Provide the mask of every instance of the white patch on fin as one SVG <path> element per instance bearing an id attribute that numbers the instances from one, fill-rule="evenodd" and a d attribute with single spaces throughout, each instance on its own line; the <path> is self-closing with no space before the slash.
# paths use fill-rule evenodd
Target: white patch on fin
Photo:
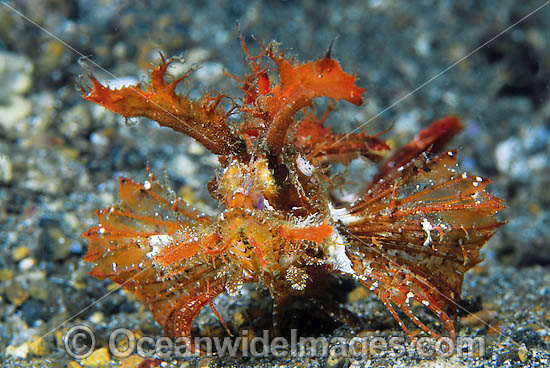
<path id="1" fill-rule="evenodd" d="M 355 222 L 360 221 L 361 217 L 350 214 L 346 208 L 334 208 L 330 202 L 329 203 L 329 210 L 332 217 L 335 221 L 340 221 L 344 224 L 346 225 Z"/>
<path id="2" fill-rule="evenodd" d="M 432 242 L 431 234 L 431 230 L 433 230 L 434 229 L 431 223 L 425 218 L 424 218 L 421 224 L 423 229 L 427 234 L 427 237 L 423 245 L 426 246 L 430 245 Z"/>
<path id="3" fill-rule="evenodd" d="M 170 236 L 166 234 L 161 234 L 157 235 L 153 235 L 148 238 L 150 247 L 151 246 L 152 250 L 145 255 L 150 259 L 154 259 L 161 251 L 161 247 L 163 248 L 170 245 L 174 242 L 174 239 Z"/>
<path id="4" fill-rule="evenodd" d="M 346 249 L 345 245 L 346 241 L 335 228 L 332 233 L 329 241 L 325 243 L 327 248 L 328 258 L 329 263 L 333 265 L 334 269 L 348 274 L 355 275 L 355 272 L 352 267 L 352 262 L 346 254 Z"/>

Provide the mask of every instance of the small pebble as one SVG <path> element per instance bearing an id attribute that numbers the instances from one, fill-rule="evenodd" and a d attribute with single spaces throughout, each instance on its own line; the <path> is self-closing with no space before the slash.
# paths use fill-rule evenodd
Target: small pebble
<path id="1" fill-rule="evenodd" d="M 29 297 L 29 293 L 27 289 L 26 285 L 19 282 L 11 282 L 6 291 L 6 296 L 9 301 L 14 305 L 18 307 L 24 303 Z"/>
<path id="2" fill-rule="evenodd" d="M 32 326 L 34 322 L 40 319 L 44 319 L 45 309 L 45 305 L 41 302 L 37 300 L 33 298 L 30 298 L 23 303 L 20 308 L 21 318 L 28 324 L 26 325 Z"/>
<path id="3" fill-rule="evenodd" d="M 12 180 L 13 176 L 13 172 L 12 163 L 10 159 L 7 155 L 1 154 L 0 155 L 0 183 L 10 183 Z"/>
<path id="4" fill-rule="evenodd" d="M 349 363 L 349 359 L 347 356 L 343 355 L 341 350 L 337 348 L 334 348 L 330 350 L 329 355 L 326 362 L 326 367 L 335 368 L 342 368 L 347 367 Z"/>
<path id="5" fill-rule="evenodd" d="M 183 185 L 178 192 L 178 196 L 183 199 L 186 203 L 193 203 L 196 207 L 196 202 L 193 190 L 190 186 L 186 185 Z"/>
<path id="6" fill-rule="evenodd" d="M 359 286 L 352 290 L 348 295 L 348 301 L 352 303 L 359 300 L 366 298 L 369 294 L 370 293 L 365 287 L 361 286 Z"/>
<path id="7" fill-rule="evenodd" d="M 170 170 L 176 175 L 182 178 L 187 178 L 192 176 L 196 173 L 197 169 L 195 163 L 188 156 L 183 154 L 180 154 L 173 158 L 169 165 Z"/>
<path id="8" fill-rule="evenodd" d="M 0 100 L 5 99 L 14 94 L 19 95 L 26 93 L 32 87 L 32 75 L 34 67 L 30 59 L 22 55 L 8 52 L 0 52 L 0 84 L 2 87 L 0 93 Z"/>
<path id="9" fill-rule="evenodd" d="M 42 357 L 48 355 L 50 351 L 45 341 L 42 337 L 38 337 L 33 341 L 29 343 L 29 348 L 31 353 L 36 356 Z"/>
<path id="10" fill-rule="evenodd" d="M 65 137 L 71 138 L 75 138 L 78 136 L 82 136 L 86 134 L 90 128 L 92 122 L 91 118 L 91 114 L 88 108 L 88 105 L 78 104 L 69 109 L 63 114 L 62 118 L 62 122 L 60 125 L 60 130 Z"/>
<path id="11" fill-rule="evenodd" d="M 0 269 L 0 281 L 8 281 L 12 279 L 13 279 L 13 271 L 9 269 Z"/>
<path id="12" fill-rule="evenodd" d="M 4 132 L 10 136 L 25 135 L 31 133 L 26 130 L 30 129 L 27 123 L 21 122 L 24 120 L 32 113 L 32 103 L 28 100 L 20 96 L 14 95 L 9 99 L 7 104 L 0 105 L 0 128 L 3 128 Z"/>
<path id="13" fill-rule="evenodd" d="M 109 143 L 109 139 L 106 137 L 100 132 L 95 132 L 90 135 L 90 141 L 93 145 L 102 146 L 107 146 Z"/>
<path id="14" fill-rule="evenodd" d="M 110 362 L 110 358 L 108 350 L 105 346 L 101 348 L 97 349 L 87 358 L 81 361 L 81 363 L 84 367 L 88 367 L 97 368 L 106 366 Z"/>
<path id="15" fill-rule="evenodd" d="M 215 361 L 215 359 L 211 357 L 202 357 L 198 363 L 197 367 L 200 368 L 208 368 L 212 367 Z"/>
<path id="16" fill-rule="evenodd" d="M 52 243 L 47 247 L 52 251 L 53 259 L 56 260 L 61 260 L 66 258 L 71 252 L 71 243 L 64 234 L 59 228 L 54 227 L 48 231 L 49 239 Z"/>
<path id="17" fill-rule="evenodd" d="M 21 246 L 16 248 L 15 248 L 13 252 L 12 251 L 12 256 L 15 261 L 19 261 L 28 256 L 29 254 L 29 248 L 26 246 Z"/>
<path id="18" fill-rule="evenodd" d="M 16 347 L 11 345 L 6 348 L 6 356 L 10 356 L 15 358 L 26 359 L 27 356 L 29 352 L 29 347 L 27 343 L 25 343 L 21 345 Z"/>
<path id="19" fill-rule="evenodd" d="M 28 289 L 30 294 L 32 295 L 33 299 L 39 300 L 45 302 L 52 293 L 51 289 L 44 288 L 44 284 L 48 281 L 45 280 L 45 272 L 38 270 L 40 271 L 35 271 L 28 273 L 29 277 Z"/>
<path id="20" fill-rule="evenodd" d="M 67 332 L 68 328 L 64 329 L 55 331 L 55 336 L 56 346 L 59 348 L 63 348 L 64 344 L 64 340 L 63 339 L 66 332 Z"/>
<path id="21" fill-rule="evenodd" d="M 29 257 L 20 261 L 18 265 L 19 270 L 23 271 L 27 271 L 29 270 L 36 265 L 36 259 L 31 257 Z"/>
<path id="22" fill-rule="evenodd" d="M 524 363 L 526 362 L 528 358 L 529 352 L 526 346 L 524 345 L 522 345 L 518 350 L 518 356 L 521 362 Z"/>
<path id="23" fill-rule="evenodd" d="M 211 56 L 211 51 L 207 49 L 203 48 L 192 48 L 194 49 L 187 50 L 186 53 L 185 62 L 191 64 L 199 64 L 204 62 L 210 58 Z"/>
<path id="24" fill-rule="evenodd" d="M 243 313 L 239 312 L 235 312 L 233 316 L 233 319 L 234 323 L 237 327 L 238 328 L 242 326 L 244 324 L 245 320 Z"/>
<path id="25" fill-rule="evenodd" d="M 97 325 L 103 322 L 104 320 L 104 314 L 101 312 L 94 312 L 90 317 L 90 322 L 91 322 L 95 325 Z"/>
<path id="26" fill-rule="evenodd" d="M 123 360 L 121 363 L 120 368 L 134 368 L 138 367 L 144 360 L 145 359 L 137 355 L 131 355 Z"/>
<path id="27" fill-rule="evenodd" d="M 191 142 L 188 149 L 189 154 L 196 155 L 201 155 L 205 153 L 207 151 L 206 150 L 203 145 L 202 145 L 195 140 L 191 140 Z"/>
<path id="28" fill-rule="evenodd" d="M 520 139 L 516 137 L 512 137 L 498 144 L 495 150 L 495 154 L 496 164 L 498 170 L 503 173 L 508 173 L 511 169 L 514 162 L 520 157 L 522 149 Z"/>
<path id="29" fill-rule="evenodd" d="M 210 85 L 218 81 L 223 75 L 223 67 L 220 63 L 208 62 L 207 63 L 201 64 L 195 73 L 195 76 L 202 82 L 208 85 Z"/>

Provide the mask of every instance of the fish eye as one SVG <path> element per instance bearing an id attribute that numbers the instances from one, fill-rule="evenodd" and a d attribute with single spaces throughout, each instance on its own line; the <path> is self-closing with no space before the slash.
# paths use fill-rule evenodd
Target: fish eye
<path id="1" fill-rule="evenodd" d="M 289 171 L 286 165 L 282 164 L 278 164 L 274 167 L 273 171 L 273 175 L 275 180 L 279 185 L 283 183 L 287 180 L 289 173 Z"/>

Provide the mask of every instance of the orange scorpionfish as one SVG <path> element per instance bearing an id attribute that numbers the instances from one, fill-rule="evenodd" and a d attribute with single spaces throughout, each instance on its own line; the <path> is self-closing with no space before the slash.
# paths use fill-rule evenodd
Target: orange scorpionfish
<path id="1" fill-rule="evenodd" d="M 155 320 L 173 337 L 190 337 L 192 322 L 206 305 L 210 305 L 227 330 L 227 326 L 214 308 L 213 301 L 222 292 L 236 297 L 245 283 L 259 283 L 268 289 L 274 301 L 274 312 L 283 310 L 294 295 L 312 299 L 335 318 L 348 322 L 350 316 L 325 295 L 331 279 L 351 278 L 376 294 L 408 335 L 414 337 L 395 311 L 400 310 L 420 328 L 435 337 L 440 336 L 413 313 L 412 305 L 423 305 L 434 313 L 451 339 L 456 337 L 456 301 L 460 296 L 464 273 L 480 262 L 480 250 L 501 224 L 493 216 L 504 207 L 501 200 L 485 191 L 488 179 L 461 172 L 457 165 L 456 151 L 442 151 L 445 144 L 462 129 L 459 119 L 451 115 L 436 121 L 421 131 L 416 138 L 383 161 L 389 147 L 382 139 L 365 133 L 335 134 L 324 123 L 331 109 L 320 118 L 306 109 L 313 109 L 313 100 L 320 97 L 361 105 L 364 89 L 355 85 L 356 77 L 345 72 L 329 52 L 319 60 L 300 64 L 284 57 L 284 53 L 270 45 L 253 57 L 241 41 L 252 73 L 242 80 L 229 75 L 239 83 L 244 96 L 238 101 L 221 94 L 209 94 L 196 101 L 176 94 L 175 89 L 189 74 L 176 78 L 167 75 L 167 68 L 174 59 L 164 60 L 151 71 L 151 84 L 145 89 L 135 86 L 111 89 L 90 75 L 91 88 L 83 91 L 85 98 L 125 117 L 146 117 L 195 139 L 219 158 L 221 169 L 208 184 L 210 195 L 221 203 L 222 210 L 214 217 L 199 212 L 164 188 L 152 174 L 142 183 L 120 177 L 120 200 L 110 207 L 97 211 L 98 224 L 82 235 L 90 241 L 86 260 L 95 264 L 91 274 L 99 279 L 109 278 L 137 296 L 151 311 Z M 347 164 L 360 156 L 379 164 L 378 173 L 351 204 L 335 200 L 331 193 L 337 185 L 330 177 L 331 163 Z M 270 79 L 264 59 L 271 60 L 279 77 L 277 82 Z"/>

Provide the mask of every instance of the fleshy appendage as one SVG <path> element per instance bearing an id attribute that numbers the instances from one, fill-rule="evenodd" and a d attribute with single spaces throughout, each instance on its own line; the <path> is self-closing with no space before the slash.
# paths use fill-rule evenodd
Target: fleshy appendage
<path id="1" fill-rule="evenodd" d="M 377 177 L 365 194 L 348 208 L 337 210 L 337 216 L 342 223 L 342 231 L 350 241 L 348 252 L 355 272 L 361 283 L 375 293 L 382 301 L 409 336 L 413 337 L 396 313 L 392 303 L 409 317 L 423 330 L 435 337 L 440 337 L 416 317 L 411 308 L 413 299 L 429 308 L 441 321 L 452 340 L 456 338 L 455 325 L 448 313 L 449 309 L 456 315 L 456 301 L 460 296 L 464 273 L 480 262 L 479 251 L 503 223 L 496 220 L 494 215 L 504 207 L 503 201 L 483 190 L 490 180 L 460 172 L 456 160 L 457 151 L 448 151 L 431 158 L 425 152 L 456 133 L 461 129 L 457 118 L 449 117 L 436 122 L 421 132 L 417 138 L 393 155 L 387 162 L 399 162 L 399 166 L 388 169 L 391 165 L 383 164 Z M 445 123 L 448 129 L 439 129 Z"/>
<path id="2" fill-rule="evenodd" d="M 93 76 L 89 76 L 92 86 L 90 90 L 82 90 L 84 98 L 100 105 L 127 118 L 136 117 L 146 117 L 156 121 L 162 126 L 170 127 L 195 139 L 201 143 L 214 154 L 229 154 L 237 142 L 226 122 L 232 110 L 226 112 L 220 105 L 224 95 L 213 96 L 207 95 L 196 101 L 176 94 L 175 91 L 178 84 L 188 78 L 188 73 L 167 83 L 166 79 L 171 77 L 167 75 L 167 69 L 174 59 L 165 60 L 162 57 L 162 62 L 150 72 L 151 84 L 144 90 L 138 86 L 123 87 L 119 89 L 112 89 L 102 84 Z"/>
<path id="3" fill-rule="evenodd" d="M 224 278 L 217 275 L 221 261 L 212 255 L 205 256 L 202 250 L 211 248 L 216 236 L 208 232 L 213 220 L 209 217 L 199 213 L 179 199 L 169 200 L 167 192 L 150 173 L 149 179 L 143 185 L 126 178 L 120 178 L 120 200 L 118 204 L 96 212 L 98 224 L 82 235 L 89 240 L 88 252 L 84 259 L 95 264 L 90 274 L 99 279 L 109 278 L 133 294 L 151 310 L 155 319 L 164 329 L 167 334 L 174 337 L 190 337 L 191 323 L 205 305 L 210 304 L 216 296 L 224 291 Z"/>

